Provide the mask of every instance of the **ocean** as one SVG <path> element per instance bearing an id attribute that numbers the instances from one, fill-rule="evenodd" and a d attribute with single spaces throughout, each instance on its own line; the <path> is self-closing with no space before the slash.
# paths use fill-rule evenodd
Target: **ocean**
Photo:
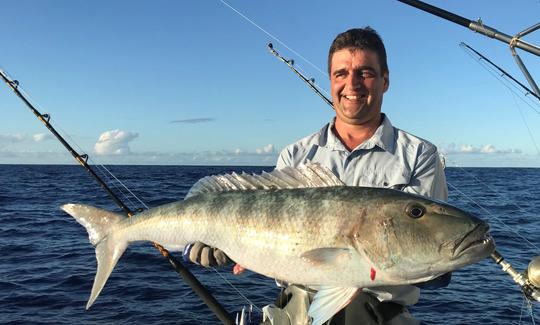
<path id="1" fill-rule="evenodd" d="M 114 270 L 99 298 L 90 310 L 85 310 L 96 268 L 94 249 L 90 244 L 85 230 L 58 207 L 66 203 L 83 203 L 119 211 L 110 198 L 79 165 L 0 165 L 0 324 L 220 324 L 217 319 L 179 277 L 156 249 L 150 243 L 140 243 L 130 246 Z M 451 203 L 473 213 L 490 223 L 498 250 L 517 270 L 524 270 L 533 256 L 540 255 L 540 185 L 540 169 L 514 168 L 446 168 Z M 409 310 L 426 324 L 533 324 L 540 319 L 536 314 L 537 302 L 529 307 L 518 286 L 492 260 L 487 260 L 455 271 L 448 287 L 435 290 L 424 290 L 419 303 Z M 189 166 L 108 166 L 107 168 L 149 207 L 182 199 L 192 184 L 205 175 L 242 171 L 258 173 L 273 167 Z M 229 269 L 212 270 L 192 265 L 186 265 L 232 315 L 252 302 L 256 309 L 274 301 L 279 291 L 272 280 L 250 272 L 234 277 Z M 137 209 L 143 206 L 131 197 L 127 205 Z"/>

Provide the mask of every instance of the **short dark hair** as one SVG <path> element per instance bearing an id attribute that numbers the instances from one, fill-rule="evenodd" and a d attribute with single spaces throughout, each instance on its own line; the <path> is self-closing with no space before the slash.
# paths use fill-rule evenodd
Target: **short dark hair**
<path id="1" fill-rule="evenodd" d="M 337 51 L 345 49 L 365 49 L 374 51 L 378 57 L 380 66 L 382 69 L 381 73 L 388 72 L 388 69 L 386 51 L 382 39 L 375 30 L 368 26 L 364 28 L 359 28 L 351 29 L 339 34 L 334 40 L 329 50 L 328 59 L 328 73 L 330 74 L 332 56 Z"/>

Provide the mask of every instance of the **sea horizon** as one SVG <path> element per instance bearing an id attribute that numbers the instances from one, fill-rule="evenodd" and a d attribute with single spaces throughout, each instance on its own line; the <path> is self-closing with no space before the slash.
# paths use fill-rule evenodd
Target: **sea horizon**
<path id="1" fill-rule="evenodd" d="M 106 163 L 104 164 L 87 164 L 90 166 L 132 166 L 136 167 L 149 166 L 166 167 L 170 166 L 187 167 L 263 167 L 261 168 L 270 167 L 275 167 L 275 165 L 241 164 L 172 164 L 124 164 Z M 540 167 L 530 166 L 445 166 L 445 169 L 459 169 L 463 168 L 488 169 L 499 169 L 497 168 L 505 169 L 509 168 L 522 169 L 540 169 Z M 7 166 L 53 166 L 82 166 L 75 163 L 0 163 L 0 166 L 4 165 Z"/>

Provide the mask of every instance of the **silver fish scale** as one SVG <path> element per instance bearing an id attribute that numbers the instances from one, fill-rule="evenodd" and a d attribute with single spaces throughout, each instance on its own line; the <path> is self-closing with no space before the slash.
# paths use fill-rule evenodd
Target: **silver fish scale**
<path id="1" fill-rule="evenodd" d="M 347 228 L 346 224 L 351 222 L 353 215 L 349 212 L 353 208 L 340 202 L 340 196 L 349 196 L 347 189 L 343 187 L 322 190 L 313 188 L 269 191 L 239 191 L 224 193 L 211 193 L 194 197 L 184 201 L 185 209 L 182 216 L 176 217 L 189 219 L 191 235 L 187 241 L 197 240 L 224 250 L 233 260 L 257 272 L 288 281 L 307 279 L 305 275 L 314 267 L 303 258 L 302 254 L 311 250 L 327 247 L 345 246 L 341 229 Z M 283 278 L 283 269 L 294 269 L 298 270 Z M 312 278 L 329 277 L 311 271 Z M 269 260 L 273 261 L 271 267 L 267 266 Z M 345 276 L 347 282 L 350 276 Z"/>

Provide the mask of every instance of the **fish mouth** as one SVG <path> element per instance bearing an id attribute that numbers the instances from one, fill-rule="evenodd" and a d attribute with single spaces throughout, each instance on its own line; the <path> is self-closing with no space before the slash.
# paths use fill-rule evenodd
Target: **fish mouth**
<path id="1" fill-rule="evenodd" d="M 464 255 L 483 255 L 487 256 L 495 249 L 495 245 L 494 241 L 489 232 L 489 225 L 485 223 L 480 223 L 472 230 L 468 233 L 460 240 L 456 244 L 454 248 L 452 259 L 456 259 Z"/>

